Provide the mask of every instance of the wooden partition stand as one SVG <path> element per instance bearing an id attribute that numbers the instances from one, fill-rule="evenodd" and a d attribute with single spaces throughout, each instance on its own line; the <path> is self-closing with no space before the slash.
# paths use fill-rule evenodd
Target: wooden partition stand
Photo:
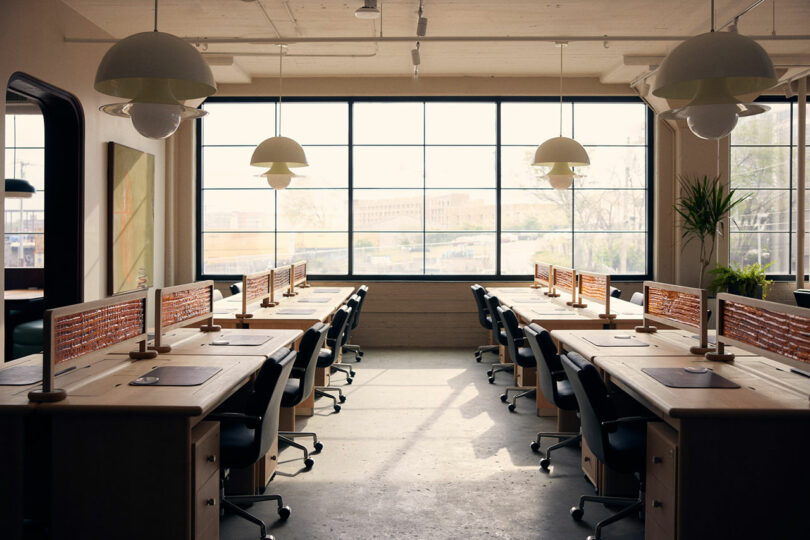
<path id="1" fill-rule="evenodd" d="M 146 309 L 147 289 L 94 301 L 45 311 L 43 323 L 44 335 L 42 389 L 29 391 L 28 397 L 31 402 L 53 402 L 63 400 L 67 395 L 64 390 L 54 388 L 54 370 L 57 365 L 80 357 L 104 355 L 111 348 L 133 343 L 139 343 L 139 350 L 128 353 L 132 359 L 153 359 L 158 353 L 147 349 Z"/>
<path id="2" fill-rule="evenodd" d="M 694 354 L 703 354 L 715 350 L 708 346 L 707 325 L 707 293 L 705 289 L 693 288 L 655 282 L 645 281 L 643 285 L 644 297 L 644 324 L 635 328 L 637 332 L 655 333 L 658 327 L 651 325 L 649 321 L 656 322 L 684 330 L 697 332 L 700 345 L 691 347 L 690 352 Z"/>
<path id="3" fill-rule="evenodd" d="M 162 334 L 177 327 L 187 326 L 206 319 L 207 323 L 198 328 L 203 332 L 219 331 L 221 327 L 213 324 L 213 299 L 214 281 L 208 280 L 200 282 L 164 288 L 155 289 L 155 335 L 154 344 L 151 348 L 160 353 L 167 353 L 171 351 L 171 346 L 161 344 Z"/>
<path id="4" fill-rule="evenodd" d="M 554 266 L 553 268 L 552 281 L 552 286 L 554 290 L 554 296 L 560 296 L 557 292 L 557 287 L 560 286 L 565 291 L 569 292 L 571 295 L 571 300 L 566 302 L 566 305 L 574 307 L 581 307 L 577 301 L 577 273 L 575 269 L 566 267 Z"/>
<path id="5" fill-rule="evenodd" d="M 535 263 L 534 268 L 534 279 L 531 288 L 540 288 L 544 287 L 548 290 L 544 294 L 548 295 L 550 288 L 552 265 L 544 263 Z"/>
<path id="6" fill-rule="evenodd" d="M 252 318 L 252 314 L 248 312 L 248 306 L 258 300 L 261 300 L 260 307 L 272 307 L 278 304 L 273 301 L 273 293 L 272 289 L 273 277 L 273 270 L 266 270 L 260 272 L 244 275 L 242 279 L 242 311 L 234 316 L 238 319 L 245 319 Z"/>
<path id="7" fill-rule="evenodd" d="M 577 307 L 587 307 L 582 298 L 588 298 L 601 303 L 605 306 L 604 313 L 599 313 L 598 316 L 604 319 L 615 319 L 617 315 L 610 313 L 610 303 L 611 299 L 610 290 L 610 276 L 605 274 L 600 274 L 582 271 L 578 271 L 578 297 L 579 299 Z"/>

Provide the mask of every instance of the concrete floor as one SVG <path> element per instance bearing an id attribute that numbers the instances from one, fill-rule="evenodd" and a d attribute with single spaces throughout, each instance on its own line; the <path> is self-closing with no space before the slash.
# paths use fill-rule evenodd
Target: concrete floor
<path id="1" fill-rule="evenodd" d="M 325 445 L 312 470 L 303 472 L 302 452 L 293 448 L 283 449 L 277 474 L 268 487 L 268 492 L 281 494 L 293 513 L 287 522 L 277 521 L 275 502 L 256 503 L 248 510 L 266 521 L 277 540 L 408 538 L 431 539 L 483 538 L 583 540 L 592 532 L 592 525 L 612 512 L 599 505 L 588 505 L 582 523 L 574 522 L 567 512 L 581 494 L 594 493 L 579 467 L 579 449 L 560 449 L 552 455 L 553 466 L 549 474 L 539 471 L 538 456 L 528 448 L 537 431 L 556 431 L 555 419 L 536 417 L 533 400 L 520 399 L 516 413 L 510 413 L 498 397 L 512 377 L 500 373 L 495 385 L 487 383 L 485 364 L 476 363 L 470 350 L 367 350 L 352 385 L 343 386 L 348 399 L 339 414 L 333 413 L 330 400 L 318 399 L 314 417 L 298 420 L 298 431 L 316 431 Z M 221 523 L 222 540 L 258 539 L 258 527 L 234 516 L 226 516 Z M 643 523 L 633 517 L 605 528 L 604 540 L 642 540 Z M 345 384 L 340 373 L 332 379 L 339 385 Z M 497 361 L 493 355 L 487 355 L 484 361 Z"/>

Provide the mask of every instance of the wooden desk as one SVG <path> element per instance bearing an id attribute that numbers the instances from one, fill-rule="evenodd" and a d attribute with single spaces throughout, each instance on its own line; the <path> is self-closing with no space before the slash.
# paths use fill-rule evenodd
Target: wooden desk
<path id="1" fill-rule="evenodd" d="M 36 300 L 44 298 L 44 289 L 11 289 L 4 291 L 4 301 L 7 302 Z"/>
<path id="2" fill-rule="evenodd" d="M 21 501 L 22 487 L 36 493 L 28 499 L 50 492 L 53 498 L 49 518 L 53 531 L 69 531 L 71 537 L 93 539 L 121 538 L 218 539 L 219 498 L 218 458 L 219 446 L 218 423 L 204 422 L 204 417 L 242 386 L 264 363 L 266 356 L 163 355 L 151 360 L 133 361 L 123 355 L 110 353 L 89 363 L 76 359 L 76 369 L 56 377 L 56 384 L 69 393 L 62 402 L 34 404 L 27 401 L 27 392 L 35 386 L 0 387 L 0 426 L 9 445 L 0 445 L 0 456 L 16 476 L 11 483 L 0 483 L 0 501 Z M 182 365 L 211 366 L 223 369 L 202 385 L 190 387 L 155 387 L 131 386 L 127 383 L 157 367 Z M 49 484 L 36 486 L 21 483 L 26 458 L 45 448 L 51 474 L 40 477 Z M 22 536 L 14 519 L 20 509 L 0 508 L 0 537 L 16 539 Z M 40 355 L 33 355 L 0 367 L 42 364 Z M 300 334 L 288 333 L 286 338 L 273 341 L 277 349 L 290 344 Z M 28 457 L 28 472 L 43 467 Z M 36 500 L 36 507 L 47 506 Z"/>
<path id="3" fill-rule="evenodd" d="M 810 379 L 792 373 L 778 362 L 758 356 L 741 357 L 731 363 L 710 362 L 697 355 L 623 356 L 597 355 L 592 360 L 609 380 L 652 411 L 664 421 L 648 425 L 647 454 L 646 539 L 675 538 L 686 540 L 738 538 L 799 538 L 807 535 L 803 516 L 808 504 L 807 486 L 810 482 L 810 470 L 807 466 L 807 450 L 810 446 Z M 704 366 L 742 386 L 735 389 L 703 388 L 672 388 L 665 386 L 641 371 L 645 367 L 681 367 Z M 577 351 L 576 341 L 567 336 L 566 345 Z"/>

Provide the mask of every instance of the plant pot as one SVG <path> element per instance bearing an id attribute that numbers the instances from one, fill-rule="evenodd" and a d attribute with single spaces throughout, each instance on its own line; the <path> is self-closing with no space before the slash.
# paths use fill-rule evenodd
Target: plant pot
<path id="1" fill-rule="evenodd" d="M 728 293 L 738 295 L 745 296 L 757 299 L 762 299 L 763 295 L 763 289 L 762 285 L 757 285 L 754 290 L 753 294 L 746 294 L 740 291 L 738 287 L 734 284 L 729 284 L 728 289 Z"/>

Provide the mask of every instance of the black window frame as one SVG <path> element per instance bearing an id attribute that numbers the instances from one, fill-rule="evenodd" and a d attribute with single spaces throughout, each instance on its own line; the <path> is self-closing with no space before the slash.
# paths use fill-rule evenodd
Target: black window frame
<path id="1" fill-rule="evenodd" d="M 312 274 L 310 279 L 328 281 L 424 281 L 428 282 L 485 281 L 493 282 L 526 281 L 532 279 L 531 269 L 525 274 L 501 274 L 501 193 L 501 107 L 502 103 L 525 102 L 544 102 L 559 103 L 559 97 L 543 96 L 314 96 L 301 97 L 284 97 L 283 102 L 310 102 L 314 103 L 343 102 L 348 104 L 348 246 L 348 274 Z M 353 161 L 353 106 L 359 102 L 469 102 L 494 103 L 496 110 L 495 140 L 496 160 L 496 274 L 460 274 L 436 275 L 414 274 L 353 274 Z M 646 236 L 645 274 L 616 274 L 610 276 L 613 282 L 635 282 L 652 279 L 654 208 L 654 112 L 646 106 L 646 152 L 645 157 L 646 185 L 646 227 L 643 232 Z M 195 274 L 197 280 L 234 281 L 241 279 L 241 274 L 203 274 L 203 232 L 202 228 L 203 206 L 202 121 L 196 121 L 195 243 L 196 247 Z M 644 103 L 640 98 L 629 96 L 563 96 L 563 103 Z M 206 99 L 205 103 L 278 103 L 278 97 L 260 96 L 214 96 Z"/>

